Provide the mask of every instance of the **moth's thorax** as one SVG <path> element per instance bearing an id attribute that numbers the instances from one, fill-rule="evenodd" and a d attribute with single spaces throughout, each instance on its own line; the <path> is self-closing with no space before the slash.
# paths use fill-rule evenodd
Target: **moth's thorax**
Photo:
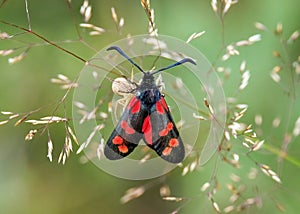
<path id="1" fill-rule="evenodd" d="M 149 73 L 148 72 L 144 74 L 141 84 L 139 86 L 136 91 L 136 96 L 139 100 L 140 99 L 142 104 L 148 107 L 153 105 L 161 98 L 161 94 L 159 90 L 154 81 L 154 76 Z"/>

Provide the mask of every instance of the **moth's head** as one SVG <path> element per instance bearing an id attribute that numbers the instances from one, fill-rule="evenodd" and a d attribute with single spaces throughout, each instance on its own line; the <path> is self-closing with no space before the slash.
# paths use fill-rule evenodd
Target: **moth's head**
<path id="1" fill-rule="evenodd" d="M 142 79 L 141 85 L 144 85 L 146 87 L 152 87 L 154 84 L 155 86 L 154 79 L 153 73 L 152 73 L 148 71 L 149 72 L 145 72 Z"/>

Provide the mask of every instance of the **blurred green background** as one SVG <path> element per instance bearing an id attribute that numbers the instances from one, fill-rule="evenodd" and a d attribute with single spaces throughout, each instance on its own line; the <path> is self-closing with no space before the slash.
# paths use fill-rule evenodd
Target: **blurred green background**
<path id="1" fill-rule="evenodd" d="M 25 124 L 15 127 L 11 123 L 0 126 L 0 213 L 170 213 L 183 204 L 182 213 L 214 213 L 212 207 L 206 196 L 200 192 L 201 185 L 210 178 L 215 161 L 211 161 L 201 169 L 184 177 L 181 176 L 181 169 L 173 171 L 163 181 L 171 187 L 172 195 L 190 198 L 190 203 L 163 201 L 159 194 L 158 180 L 142 181 L 129 181 L 116 178 L 101 171 L 91 163 L 81 164 L 79 156 L 72 154 L 65 165 L 57 164 L 57 159 L 64 141 L 64 130 L 61 125 L 52 129 L 52 136 L 54 144 L 54 162 L 50 163 L 46 157 L 47 151 L 47 136 L 38 136 L 31 142 L 25 142 L 24 137 L 31 127 Z M 296 30 L 300 30 L 299 8 L 300 4 L 299 0 L 273 1 L 247 0 L 232 6 L 225 18 L 224 27 L 224 41 L 228 44 L 245 39 L 254 34 L 261 32 L 254 28 L 254 22 L 262 22 L 269 30 L 262 33 L 262 41 L 252 46 L 241 48 L 239 56 L 224 62 L 217 61 L 217 66 L 231 67 L 231 74 L 224 84 L 225 96 L 238 98 L 239 102 L 248 104 L 249 108 L 244 121 L 249 124 L 253 123 L 255 115 L 259 114 L 263 116 L 262 136 L 272 147 L 280 149 L 285 136 L 292 132 L 296 119 L 300 115 L 299 84 L 295 88 L 295 99 L 284 90 L 290 88 L 289 71 L 281 73 L 283 80 L 279 85 L 270 79 L 270 73 L 273 67 L 282 63 L 272 55 L 275 49 L 284 54 L 279 37 L 274 36 L 273 32 L 278 22 L 283 23 L 283 35 L 286 39 Z M 50 83 L 50 79 L 61 73 L 73 79 L 83 67 L 82 62 L 52 46 L 45 44 L 31 49 L 23 60 L 13 65 L 7 64 L 8 57 L 0 56 L 0 111 L 26 112 L 57 101 L 65 93 L 55 85 Z M 155 9 L 155 18 L 159 33 L 176 37 L 185 40 L 194 32 L 206 31 L 205 35 L 191 43 L 203 53 L 211 62 L 215 62 L 222 47 L 222 25 L 212 10 L 209 1 L 190 0 L 186 1 L 151 1 L 151 7 Z M 299 167 L 288 161 L 278 164 L 277 155 L 265 149 L 254 155 L 254 159 L 270 166 L 279 173 L 283 183 L 281 187 L 276 187 L 273 180 L 259 172 L 258 178 L 247 186 L 253 194 L 256 187 L 263 198 L 262 207 L 249 209 L 247 213 L 280 213 L 277 202 L 283 205 L 287 213 L 298 213 L 300 200 Z M 92 38 L 82 34 L 93 47 L 99 50 L 110 43 L 125 37 L 129 33 L 133 35 L 147 33 L 148 20 L 139 1 L 100 0 L 91 2 L 93 9 L 93 16 L 90 22 L 109 30 L 105 34 Z M 52 41 L 64 41 L 78 38 L 71 14 L 65 1 L 58 0 L 48 1 L 31 0 L 29 6 L 32 29 Z M 246 178 L 250 168 L 256 166 L 242 155 L 243 168 L 236 169 L 221 162 L 218 168 L 218 179 L 222 181 L 217 198 L 221 209 L 228 205 L 229 192 L 226 188 L 226 182 L 231 172 Z M 21 1 L 7 0 L 0 9 L 0 19 L 22 26 L 27 27 L 25 3 Z M 129 188 L 146 184 L 154 184 L 143 196 L 124 205 L 120 204 L 120 199 Z M 14 40 L 0 40 L 0 50 L 23 46 L 23 44 L 36 44 L 42 42 L 32 35 L 25 35 Z M 241 93 L 236 96 L 236 90 L 240 82 L 239 65 L 244 58 L 247 62 L 247 67 L 252 72 L 248 87 Z M 91 58 L 95 52 L 79 42 L 69 43 L 61 42 L 64 47 L 84 58 Z M 111 7 L 115 7 L 118 17 L 125 17 L 125 25 L 120 34 L 116 33 L 115 25 L 111 17 Z M 300 54 L 300 42 L 297 41 L 286 49 L 290 60 L 295 62 Z M 299 137 L 294 139 L 289 146 L 288 154 L 300 160 Z M 72 1 L 72 10 L 78 22 L 83 22 L 78 10 L 83 1 Z M 15 34 L 22 31 L 0 23 L 0 31 Z M 281 118 L 281 124 L 275 131 L 271 123 L 275 117 Z M 40 115 L 50 114 L 51 108 L 45 111 Z"/>

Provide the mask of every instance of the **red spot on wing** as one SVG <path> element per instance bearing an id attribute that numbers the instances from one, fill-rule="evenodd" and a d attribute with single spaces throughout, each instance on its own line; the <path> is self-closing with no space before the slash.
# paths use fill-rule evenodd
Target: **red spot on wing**
<path id="1" fill-rule="evenodd" d="M 174 138 L 170 139 L 168 146 L 169 145 L 171 147 L 176 147 L 180 144 L 179 143 L 178 139 Z"/>
<path id="2" fill-rule="evenodd" d="M 122 144 L 123 142 L 123 138 L 119 136 L 115 136 L 112 141 L 113 144 L 118 145 Z"/>
<path id="3" fill-rule="evenodd" d="M 129 110 L 130 108 L 131 113 L 134 114 L 140 111 L 141 104 L 140 100 L 139 100 L 135 97 L 133 97 L 129 103 L 127 107 Z"/>
<path id="4" fill-rule="evenodd" d="M 125 131 L 127 134 L 134 134 L 135 132 L 135 130 L 133 128 L 129 127 L 128 123 L 125 121 L 121 121 L 121 126 Z"/>
<path id="5" fill-rule="evenodd" d="M 174 138 L 171 138 L 169 141 L 168 146 L 166 146 L 162 152 L 162 155 L 167 156 L 169 156 L 171 153 L 173 148 L 179 146 L 179 142 L 178 139 Z"/>
<path id="6" fill-rule="evenodd" d="M 165 136 L 168 134 L 168 130 L 166 129 L 164 129 L 159 132 L 159 136 L 162 136 L 160 137 Z"/>
<path id="7" fill-rule="evenodd" d="M 127 153 L 128 152 L 128 148 L 125 144 L 121 144 L 123 145 L 118 146 L 118 150 L 122 153 Z"/>
<path id="8" fill-rule="evenodd" d="M 171 122 L 170 121 L 167 125 L 166 129 L 169 131 L 171 131 L 173 128 L 173 123 Z"/>
<path id="9" fill-rule="evenodd" d="M 172 148 L 171 147 L 167 147 L 162 151 L 162 155 L 166 156 L 170 155 L 170 154 L 172 150 Z"/>
<path id="10" fill-rule="evenodd" d="M 162 105 L 165 110 L 169 111 L 168 107 L 164 98 L 162 96 L 160 100 L 160 101 Z"/>
<path id="11" fill-rule="evenodd" d="M 161 102 L 156 102 L 156 111 L 160 114 L 164 114 L 164 110 L 163 106 Z"/>
<path id="12" fill-rule="evenodd" d="M 159 136 L 166 136 L 169 132 L 170 131 L 172 130 L 174 125 L 173 124 L 172 122 L 169 122 L 166 127 L 167 128 L 165 128 L 159 132 Z"/>
<path id="13" fill-rule="evenodd" d="M 119 137 L 118 135 L 114 137 L 112 141 L 113 144 L 117 145 L 117 149 L 118 147 L 119 152 L 123 153 L 127 153 L 128 152 L 128 148 L 124 142 L 124 140 L 120 135 Z"/>
<path id="14" fill-rule="evenodd" d="M 132 108 L 135 103 L 137 100 L 135 96 L 134 96 L 130 101 L 127 107 L 128 109 Z"/>
<path id="15" fill-rule="evenodd" d="M 150 118 L 149 114 L 145 119 L 143 123 L 142 130 L 142 131 L 144 134 L 146 142 L 151 145 L 152 143 L 152 127 L 150 119 Z"/>
<path id="16" fill-rule="evenodd" d="M 131 113 L 134 114 L 140 111 L 141 104 L 140 100 L 137 100 L 137 101 L 133 107 L 132 106 Z"/>

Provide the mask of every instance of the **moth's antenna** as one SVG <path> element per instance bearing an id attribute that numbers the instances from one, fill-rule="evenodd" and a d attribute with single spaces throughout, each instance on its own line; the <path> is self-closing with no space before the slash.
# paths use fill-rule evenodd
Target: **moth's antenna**
<path id="1" fill-rule="evenodd" d="M 138 65 L 123 52 L 119 47 L 115 46 L 112 46 L 108 48 L 107 51 L 112 50 L 116 50 L 118 52 L 124 57 L 132 64 L 136 67 L 143 73 L 145 74 L 145 73 L 142 68 Z"/>
<path id="2" fill-rule="evenodd" d="M 193 60 L 189 58 L 185 58 L 175 63 L 168 66 L 155 71 L 151 73 L 153 75 L 160 72 L 171 68 L 182 64 L 188 62 L 192 63 L 192 64 L 196 65 L 196 62 Z"/>

